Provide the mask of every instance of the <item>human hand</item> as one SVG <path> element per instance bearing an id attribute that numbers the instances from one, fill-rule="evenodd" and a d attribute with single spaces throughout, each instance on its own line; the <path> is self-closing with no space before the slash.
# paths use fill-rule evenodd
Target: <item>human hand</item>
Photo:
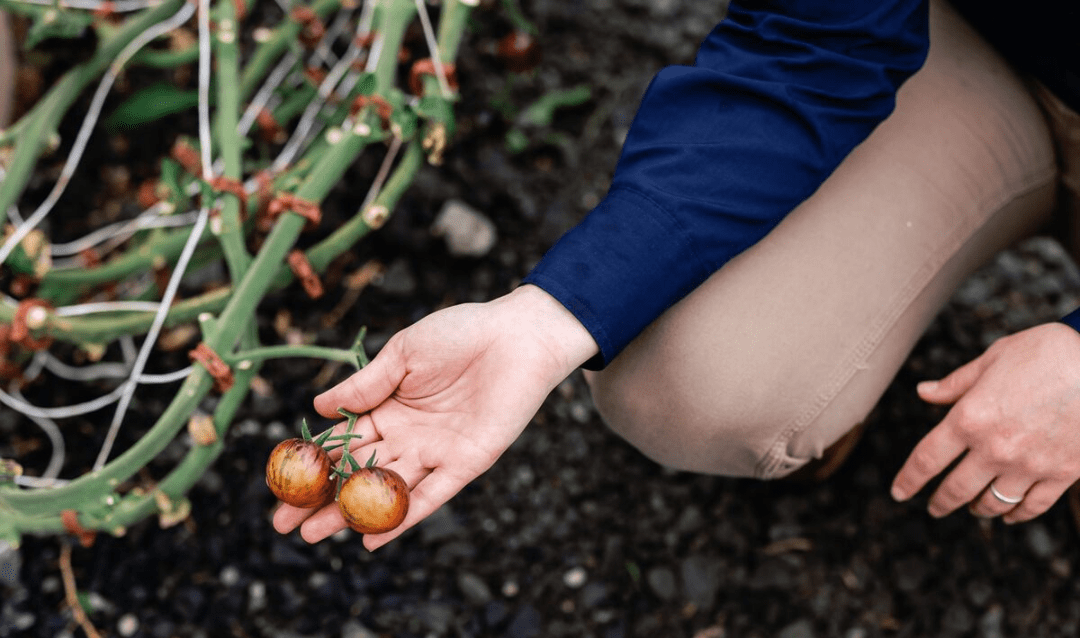
<path id="1" fill-rule="evenodd" d="M 898 500 L 907 500 L 959 458 L 932 495 L 928 509 L 932 516 L 941 517 L 968 503 L 973 514 L 988 517 L 1001 515 L 1008 524 L 1029 520 L 1047 511 L 1080 476 L 1080 333 L 1061 323 L 1042 324 L 996 341 L 985 353 L 939 381 L 922 382 L 917 389 L 921 398 L 933 404 L 954 404 L 944 419 L 917 444 L 894 480 L 892 494 Z M 994 495 L 991 485 L 1005 500 Z M 1012 499 L 1023 499 L 1017 504 L 1008 503 Z"/>
<path id="2" fill-rule="evenodd" d="M 361 415 L 352 430 L 363 437 L 350 443 L 352 455 L 362 461 L 376 453 L 378 465 L 398 471 L 410 488 L 410 508 L 401 526 L 385 534 L 365 535 L 364 545 L 373 551 L 425 518 L 480 474 L 487 470 L 521 433 L 553 387 L 599 350 L 585 328 L 557 301 L 535 286 L 523 286 L 505 297 L 483 304 L 464 304 L 436 312 L 395 335 L 368 366 L 314 399 L 315 408 L 323 417 L 340 417 L 339 407 Z M 300 526 L 302 537 L 310 543 L 321 540 L 346 527 L 335 502 L 318 509 L 302 509 L 283 504 L 274 514 L 274 529 L 285 534 Z M 337 460 L 342 456 L 339 448 L 332 456 Z M 335 428 L 343 432 L 344 422 Z"/>

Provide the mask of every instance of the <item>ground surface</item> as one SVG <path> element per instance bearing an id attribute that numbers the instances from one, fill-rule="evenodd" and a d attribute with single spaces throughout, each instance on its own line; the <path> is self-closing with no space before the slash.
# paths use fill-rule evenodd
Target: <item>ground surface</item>
<path id="1" fill-rule="evenodd" d="M 190 495 L 195 509 L 189 523 L 162 531 L 151 521 L 73 553 L 76 581 L 91 597 L 96 627 L 113 636 L 429 637 L 436 636 L 582 637 L 660 636 L 821 638 L 984 636 L 1074 636 L 1080 629 L 1080 552 L 1068 508 L 1061 504 L 1035 522 L 1020 526 L 982 525 L 964 512 L 936 521 L 925 514 L 925 495 L 900 505 L 887 498 L 888 485 L 914 443 L 942 414 L 915 399 L 914 381 L 940 375 L 976 355 L 994 337 L 1059 316 L 1080 284 L 1076 269 L 1053 241 L 1035 240 L 1003 256 L 966 284 L 928 333 L 878 407 L 852 461 L 824 485 L 765 483 L 673 473 L 656 466 L 607 431 L 599 421 L 578 374 L 559 387 L 521 438 L 495 466 L 421 526 L 373 555 L 346 533 L 315 546 L 273 532 L 268 521 L 274 501 L 264 484 L 262 467 L 269 449 L 308 416 L 320 364 L 275 365 L 264 372 L 273 393 L 252 400 L 231 432 L 228 450 Z M 462 59 L 463 105 L 461 139 L 442 170 L 425 170 L 389 226 L 356 251 L 360 258 L 379 257 L 389 265 L 388 275 L 331 327 L 317 320 L 340 300 L 340 292 L 287 322 L 328 343 L 347 343 L 361 323 L 371 327 L 371 352 L 394 331 L 445 304 L 492 298 L 510 289 L 549 244 L 603 195 L 637 99 L 651 75 L 664 64 L 686 62 L 721 12 L 713 3 L 631 0 L 577 3 L 537 0 L 523 3 L 544 34 L 545 63 L 535 75 L 507 81 L 489 52 L 503 21 L 482 19 Z M 19 577 L 3 587 L 0 636 L 61 636 L 79 633 L 64 608 L 56 538 L 30 538 L 22 545 Z M 593 100 L 559 115 L 551 129 L 525 132 L 538 143 L 524 154 L 510 155 L 502 144 L 509 125 L 493 104 L 507 96 L 518 102 L 584 82 L 593 86 Z M 496 219 L 501 240 L 483 259 L 455 259 L 426 230 L 443 200 L 463 199 Z M 295 302 L 294 289 L 265 304 L 267 335 Z M 4 415 L 0 455 L 9 455 L 13 433 L 32 438 L 33 428 Z M 569 145 L 540 143 L 552 130 L 568 135 Z"/>

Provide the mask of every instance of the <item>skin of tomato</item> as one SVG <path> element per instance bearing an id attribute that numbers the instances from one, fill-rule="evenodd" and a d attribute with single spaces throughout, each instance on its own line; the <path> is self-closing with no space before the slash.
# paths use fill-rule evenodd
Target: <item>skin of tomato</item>
<path id="1" fill-rule="evenodd" d="M 329 502 L 335 494 L 337 479 L 331 473 L 331 462 L 328 455 L 322 447 L 313 442 L 295 438 L 283 441 L 274 448 L 267 462 L 266 473 L 267 484 L 276 497 L 283 502 L 301 508 L 314 508 Z"/>
<path id="2" fill-rule="evenodd" d="M 355 471 L 344 482 L 338 495 L 338 505 L 343 517 L 350 528 L 363 534 L 374 534 L 387 532 L 399 526 L 406 516 L 409 505 L 409 490 L 401 476 L 392 470 L 376 467 L 369 467 Z"/>

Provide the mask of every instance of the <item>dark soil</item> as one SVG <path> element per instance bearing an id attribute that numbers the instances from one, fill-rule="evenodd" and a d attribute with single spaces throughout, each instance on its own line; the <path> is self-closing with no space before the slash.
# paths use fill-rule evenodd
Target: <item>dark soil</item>
<path id="1" fill-rule="evenodd" d="M 943 414 L 916 399 L 915 381 L 940 376 L 976 355 L 997 336 L 1059 316 L 1075 302 L 1080 283 L 1076 268 L 1053 240 L 1035 239 L 1005 254 L 967 283 L 924 338 L 881 402 L 851 460 L 824 484 L 766 483 L 672 472 L 655 465 L 608 431 L 597 418 L 579 374 L 555 390 L 530 427 L 498 463 L 422 525 L 375 553 L 365 551 L 358 536 L 346 532 L 315 546 L 274 532 L 269 523 L 274 501 L 264 484 L 263 467 L 269 450 L 311 414 L 321 364 L 290 361 L 263 369 L 272 392 L 253 397 L 229 433 L 228 450 L 190 494 L 194 510 L 188 523 L 164 530 L 147 520 L 120 538 L 100 536 L 92 548 L 74 548 L 74 577 L 88 598 L 93 623 L 109 636 L 184 637 L 600 637 L 801 638 L 1075 636 L 1080 630 L 1080 553 L 1073 518 L 1065 502 L 1030 524 L 981 523 L 964 511 L 938 521 L 925 514 L 926 494 L 900 505 L 888 498 L 888 486 L 912 446 Z M 598 0 L 587 3 L 534 0 L 522 4 L 543 33 L 544 63 L 535 73 L 510 78 L 490 52 L 508 23 L 493 12 L 481 13 L 459 64 L 464 96 L 458 141 L 442 169 L 426 168 L 388 226 L 358 248 L 346 271 L 375 256 L 391 266 L 381 285 L 366 291 L 337 324 L 327 327 L 318 320 L 343 298 L 339 288 L 317 303 L 298 305 L 298 288 L 270 298 L 261 310 L 268 341 L 286 321 L 324 344 L 347 345 L 361 325 L 369 326 L 371 354 L 396 330 L 447 304 L 490 299 L 511 289 L 551 243 L 603 196 L 639 95 L 661 65 L 690 62 L 697 44 L 722 14 L 721 4 L 678 0 Z M 0 636 L 64 636 L 81 634 L 66 609 L 58 564 L 60 538 L 28 538 L 6 564 L 18 566 L 17 578 L 0 579 Z M 443 201 L 460 198 L 488 214 L 499 225 L 499 244 L 483 259 L 454 259 L 427 229 Z M 503 139 L 513 124 L 497 107 L 500 99 L 519 106 L 549 91 L 583 83 L 593 87 L 589 103 L 560 112 L 551 128 L 525 131 L 534 144 L 520 155 L 507 153 Z M 11 456 L 12 432 L 32 438 L 33 427 L 4 412 L 0 456 Z M 169 397 L 142 399 L 147 414 Z M 363 197 L 342 186 L 342 201 Z"/>

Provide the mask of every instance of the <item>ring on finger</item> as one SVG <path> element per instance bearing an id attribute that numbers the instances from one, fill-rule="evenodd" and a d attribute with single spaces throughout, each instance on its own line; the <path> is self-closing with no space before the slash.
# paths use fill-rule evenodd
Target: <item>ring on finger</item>
<path id="1" fill-rule="evenodd" d="M 1000 501 L 1007 504 L 1014 505 L 1021 503 L 1024 498 L 1023 496 L 1017 497 L 1010 497 L 1003 494 L 997 490 L 993 483 L 990 483 L 989 488 L 992 495 Z"/>

